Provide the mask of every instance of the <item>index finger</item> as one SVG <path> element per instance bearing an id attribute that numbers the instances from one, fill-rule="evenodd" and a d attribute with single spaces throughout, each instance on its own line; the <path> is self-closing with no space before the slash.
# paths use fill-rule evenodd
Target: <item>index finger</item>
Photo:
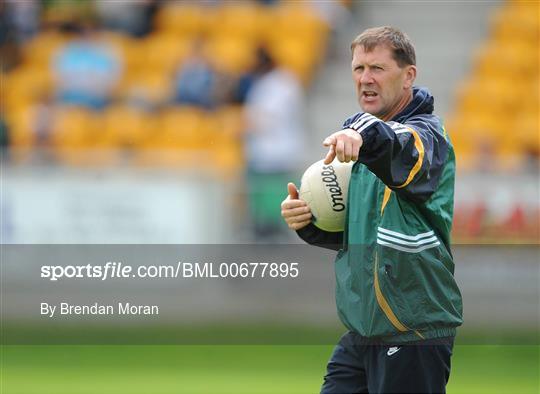
<path id="1" fill-rule="evenodd" d="M 329 152 L 328 150 L 327 154 L 324 159 L 324 164 L 328 165 L 329 164 L 334 160 L 336 156 L 335 145 L 330 145 Z"/>

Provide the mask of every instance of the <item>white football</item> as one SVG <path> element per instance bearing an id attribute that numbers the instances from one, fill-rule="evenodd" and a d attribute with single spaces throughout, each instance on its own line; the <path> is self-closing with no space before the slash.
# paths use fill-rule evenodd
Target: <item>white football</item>
<path id="1" fill-rule="evenodd" d="M 341 163 L 337 159 L 327 165 L 321 160 L 311 165 L 305 172 L 302 177 L 299 195 L 300 199 L 306 201 L 312 212 L 314 225 L 323 230 L 331 232 L 344 231 L 348 189 L 352 166 L 355 162 Z"/>

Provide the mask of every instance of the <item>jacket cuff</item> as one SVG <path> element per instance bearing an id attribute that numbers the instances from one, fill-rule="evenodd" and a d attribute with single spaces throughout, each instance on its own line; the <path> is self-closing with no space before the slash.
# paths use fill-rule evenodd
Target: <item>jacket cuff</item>
<path id="1" fill-rule="evenodd" d="M 323 230 L 318 229 L 313 223 L 309 223 L 308 225 L 298 230 L 296 230 L 297 235 L 303 240 L 308 243 L 311 244 L 313 243 L 313 239 Z"/>

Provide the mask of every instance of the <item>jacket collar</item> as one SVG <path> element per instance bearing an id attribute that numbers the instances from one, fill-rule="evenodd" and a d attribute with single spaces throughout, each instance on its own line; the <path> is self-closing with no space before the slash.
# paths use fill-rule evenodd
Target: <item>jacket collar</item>
<path id="1" fill-rule="evenodd" d="M 427 88 L 421 87 L 413 87 L 413 97 L 412 101 L 408 104 L 406 108 L 394 117 L 393 121 L 394 120 L 400 123 L 414 115 L 421 114 L 429 114 L 433 113 L 434 107 L 434 98 L 431 94 Z"/>

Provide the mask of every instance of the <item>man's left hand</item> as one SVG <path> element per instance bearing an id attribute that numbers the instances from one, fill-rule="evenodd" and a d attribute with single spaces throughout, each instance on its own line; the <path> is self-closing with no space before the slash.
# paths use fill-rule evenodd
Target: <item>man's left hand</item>
<path id="1" fill-rule="evenodd" d="M 359 151 L 363 142 L 361 135 L 355 130 L 347 128 L 334 133 L 329 136 L 323 141 L 323 145 L 329 147 L 329 150 L 324 160 L 324 164 L 330 164 L 336 156 L 340 162 L 358 161 Z"/>

